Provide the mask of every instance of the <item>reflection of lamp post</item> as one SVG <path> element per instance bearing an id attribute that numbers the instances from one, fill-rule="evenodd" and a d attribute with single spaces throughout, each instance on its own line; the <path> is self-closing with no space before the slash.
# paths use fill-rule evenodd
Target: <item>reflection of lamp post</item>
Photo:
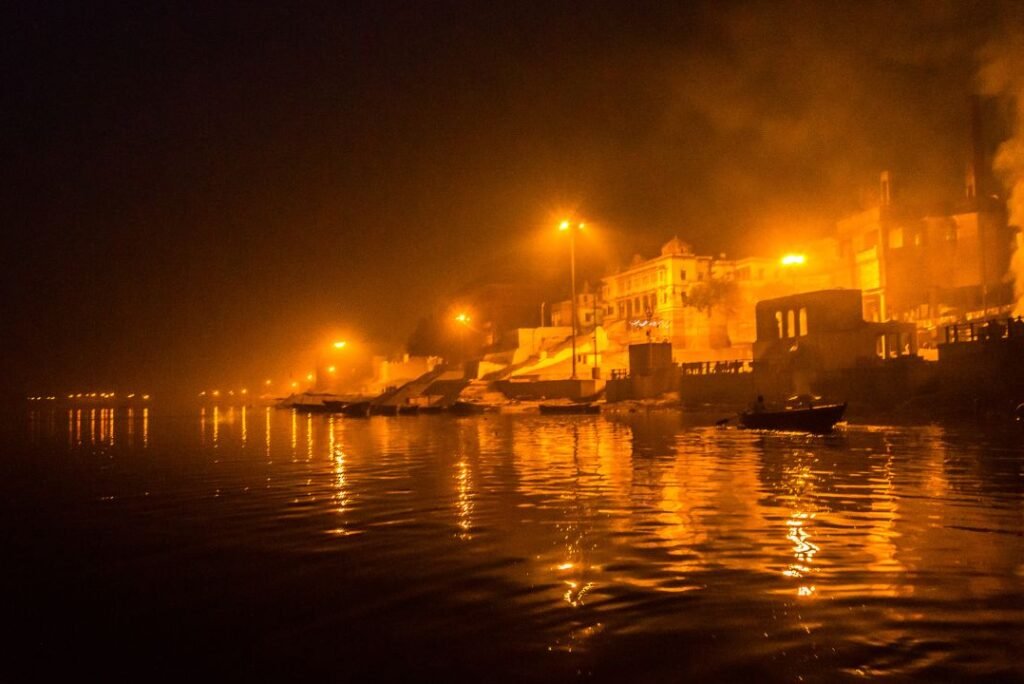
<path id="1" fill-rule="evenodd" d="M 569 231 L 570 235 L 570 260 L 571 282 L 571 306 L 572 354 L 572 368 L 571 379 L 575 380 L 577 377 L 576 365 L 577 361 L 576 346 L 577 316 L 577 312 L 575 268 L 575 234 L 584 228 L 584 223 L 579 223 L 574 226 L 567 219 L 560 224 L 559 229 L 562 231 Z"/>

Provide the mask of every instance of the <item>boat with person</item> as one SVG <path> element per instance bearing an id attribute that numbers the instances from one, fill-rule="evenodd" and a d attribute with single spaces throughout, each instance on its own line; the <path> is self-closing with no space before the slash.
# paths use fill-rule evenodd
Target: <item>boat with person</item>
<path id="1" fill-rule="evenodd" d="M 840 403 L 829 403 L 817 405 L 808 402 L 801 405 L 787 407 L 779 410 L 768 410 L 757 407 L 739 414 L 739 424 L 744 429 L 802 432 L 821 434 L 831 432 L 842 418 L 847 406 L 846 402 Z"/>

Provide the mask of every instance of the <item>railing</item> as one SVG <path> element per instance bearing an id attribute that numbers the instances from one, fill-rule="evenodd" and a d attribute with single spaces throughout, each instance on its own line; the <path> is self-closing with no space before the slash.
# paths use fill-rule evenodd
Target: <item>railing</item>
<path id="1" fill-rule="evenodd" d="M 611 380 L 621 380 L 628 379 L 629 375 L 629 371 L 626 369 L 611 369 Z"/>
<path id="2" fill-rule="evenodd" d="M 727 374 L 732 375 L 745 373 L 749 373 L 753 371 L 753 362 L 750 360 L 729 360 L 727 361 L 710 361 L 682 363 L 680 366 L 682 374 L 690 376 L 713 375 L 718 375 Z"/>
<path id="3" fill-rule="evenodd" d="M 1015 318 L 995 319 L 984 321 L 975 321 L 945 326 L 945 340 L 946 344 L 969 343 L 1014 338 L 1024 338 L 1024 318 L 1019 316 Z"/>

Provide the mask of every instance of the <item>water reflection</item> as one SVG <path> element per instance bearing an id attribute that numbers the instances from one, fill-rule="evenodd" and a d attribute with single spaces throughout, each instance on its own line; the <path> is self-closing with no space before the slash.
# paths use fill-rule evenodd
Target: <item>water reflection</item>
<path id="1" fill-rule="evenodd" d="M 214 406 L 201 409 L 180 435 L 158 420 L 163 468 L 159 477 L 128 460 L 95 476 L 104 492 L 127 498 L 143 512 L 159 515 L 138 492 L 164 490 L 166 510 L 185 509 L 198 521 L 209 515 L 230 543 L 273 548 L 282 555 L 323 553 L 344 567 L 393 580 L 401 591 L 346 596 L 360 611 L 404 619 L 420 592 L 433 597 L 425 610 L 442 626 L 452 605 L 495 605 L 523 623 L 524 650 L 536 647 L 566 655 L 598 652 L 634 635 L 709 634 L 744 645 L 747 658 L 830 660 L 844 671 L 906 676 L 949 654 L 960 654 L 955 663 L 1007 666 L 1013 654 L 998 647 L 1001 635 L 1024 629 L 1019 603 L 1024 583 L 1024 472 L 1018 435 L 986 435 L 934 426 L 915 428 L 852 428 L 832 438 L 769 436 L 683 424 L 679 414 L 668 412 L 591 417 L 492 416 L 456 419 L 442 416 L 352 419 L 262 408 L 263 449 L 259 449 L 260 416 L 242 408 L 237 415 Z M 76 409 L 58 412 L 52 437 L 57 448 L 79 450 L 85 443 L 118 452 L 149 445 L 149 411 Z M 730 653 L 709 645 L 709 672 L 728 672 Z M 48 420 L 40 414 L 30 424 L 31 433 L 46 441 Z M 669 664 L 669 654 L 651 650 L 646 657 Z M 836 651 L 818 649 L 822 630 Z M 215 491 L 223 496 L 215 509 L 207 503 Z M 221 460 L 216 469 L 207 468 L 212 453 Z M 900 654 L 889 663 L 882 650 Z M 142 445 L 132 445 L 136 425 Z"/>

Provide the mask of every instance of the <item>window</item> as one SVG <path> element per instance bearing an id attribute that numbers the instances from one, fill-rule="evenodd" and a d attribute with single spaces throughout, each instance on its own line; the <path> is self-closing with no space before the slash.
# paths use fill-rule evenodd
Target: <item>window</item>
<path id="1" fill-rule="evenodd" d="M 775 313 L 775 317 L 777 329 L 777 336 L 780 340 L 784 335 L 784 328 L 782 312 L 778 311 Z"/>
<path id="2" fill-rule="evenodd" d="M 686 279 L 686 270 L 681 270 L 680 272 L 680 276 L 681 280 L 685 281 Z"/>
<path id="3" fill-rule="evenodd" d="M 795 311 L 790 309 L 787 313 L 787 337 L 795 337 L 797 334 L 795 318 Z"/>
<path id="4" fill-rule="evenodd" d="M 898 249 L 903 247 L 903 232 L 902 228 L 895 228 L 889 231 L 889 248 L 894 249 Z"/>
<path id="5" fill-rule="evenodd" d="M 878 231 L 873 230 L 868 232 L 863 235 L 863 249 L 869 249 L 876 246 L 878 243 Z"/>
<path id="6" fill-rule="evenodd" d="M 799 325 L 798 336 L 805 336 L 808 334 L 807 313 L 806 307 L 801 307 L 799 310 Z"/>

